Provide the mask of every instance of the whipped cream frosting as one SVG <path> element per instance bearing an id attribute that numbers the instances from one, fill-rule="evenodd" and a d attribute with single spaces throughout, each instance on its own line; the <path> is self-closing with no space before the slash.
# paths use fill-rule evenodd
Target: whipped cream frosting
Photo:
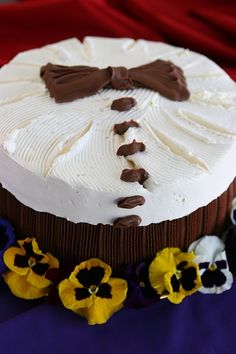
<path id="1" fill-rule="evenodd" d="M 236 85 L 222 69 L 206 57 L 188 50 L 161 43 L 142 40 L 86 37 L 82 43 L 76 39 L 70 39 L 18 54 L 12 61 L 0 70 L 0 183 L 22 203 L 38 211 L 48 212 L 76 223 L 83 222 L 94 224 L 113 224 L 115 219 L 131 215 L 137 215 L 142 219 L 141 226 L 176 219 L 189 214 L 198 208 L 206 205 L 225 191 L 236 175 L 235 155 L 236 151 Z M 50 63 L 66 65 L 88 65 L 103 68 L 109 66 L 124 66 L 129 68 L 150 62 L 157 59 L 170 60 L 184 70 L 191 99 L 183 102 L 175 102 L 165 98 L 150 90 L 141 88 L 123 91 L 106 89 L 93 96 L 66 103 L 56 103 L 49 95 L 39 74 L 41 66 Z M 143 185 L 120 180 L 122 169 L 135 168 L 144 168 L 150 175 Z M 134 139 L 145 144 L 146 150 L 126 157 L 117 155 L 118 148 L 122 145 L 132 143 Z M 119 112 L 111 109 L 112 101 L 124 97 L 133 97 L 137 103 L 129 112 Z M 130 197 L 135 195 L 144 196 L 145 203 L 132 209 L 118 208 L 117 203 L 120 198 Z M 134 119 L 139 124 L 139 128 L 129 128 L 123 136 L 113 133 L 113 125 Z"/>

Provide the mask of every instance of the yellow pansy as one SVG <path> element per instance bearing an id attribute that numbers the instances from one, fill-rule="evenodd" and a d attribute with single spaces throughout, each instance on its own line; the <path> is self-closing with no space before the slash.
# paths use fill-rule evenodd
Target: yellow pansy
<path id="1" fill-rule="evenodd" d="M 194 262 L 195 256 L 194 252 L 181 252 L 181 250 L 177 248 L 166 248 L 159 252 L 158 252 L 155 258 L 150 265 L 149 272 L 150 283 L 160 296 L 165 296 L 172 302 L 176 304 L 180 303 L 188 295 L 190 295 L 198 290 L 201 286 L 201 281 L 198 264 Z"/>
<path id="2" fill-rule="evenodd" d="M 127 289 L 127 283 L 125 280 L 111 277 L 111 268 L 105 263 L 98 259 L 94 258 L 77 265 L 69 278 L 62 281 L 59 285 L 59 295 L 65 307 L 86 318 L 89 324 L 101 324 L 106 322 L 110 318 L 112 314 L 120 309 L 126 297 Z"/>
<path id="3" fill-rule="evenodd" d="M 59 268 L 59 261 L 49 253 L 44 253 L 40 250 L 36 241 L 34 238 L 26 238 L 26 239 L 18 241 L 18 247 L 9 247 L 4 254 L 4 261 L 9 270 L 5 275 L 4 279 L 13 293 L 20 298 L 29 299 L 35 299 L 47 295 L 50 284 L 51 286 L 51 281 L 44 276 L 50 268 Z"/>

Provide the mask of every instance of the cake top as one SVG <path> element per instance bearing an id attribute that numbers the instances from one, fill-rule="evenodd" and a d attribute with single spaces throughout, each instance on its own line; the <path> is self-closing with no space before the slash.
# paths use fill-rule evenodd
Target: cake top
<path id="1" fill-rule="evenodd" d="M 76 39 L 71 39 L 21 53 L 0 70 L 0 163 L 2 167 L 0 173 L 0 182 L 24 204 L 36 210 L 48 212 L 75 222 L 112 224 L 120 218 L 131 217 L 126 223 L 145 225 L 182 217 L 207 204 L 225 191 L 236 175 L 236 166 L 233 162 L 236 151 L 235 137 L 236 133 L 236 85 L 223 70 L 206 57 L 188 50 L 161 43 L 142 40 L 87 37 L 82 43 Z M 76 99 L 67 103 L 57 103 L 50 96 L 40 75 L 41 68 L 48 63 L 71 66 L 82 65 L 99 68 L 123 66 L 128 69 L 152 62 L 158 59 L 170 61 L 183 70 L 190 96 L 188 100 L 180 102 L 173 101 L 148 88 L 139 87 L 122 91 L 106 88 L 88 97 Z M 123 104 L 122 97 L 131 108 L 127 111 L 117 110 L 117 105 Z"/>

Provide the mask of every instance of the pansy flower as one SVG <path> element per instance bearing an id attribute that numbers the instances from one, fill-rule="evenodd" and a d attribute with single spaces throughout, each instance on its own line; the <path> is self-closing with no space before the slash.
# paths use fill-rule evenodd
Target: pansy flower
<path id="1" fill-rule="evenodd" d="M 234 226 L 227 230 L 225 237 L 225 246 L 228 263 L 230 271 L 235 275 L 236 275 L 236 227 Z"/>
<path id="2" fill-rule="evenodd" d="M 155 258 L 151 263 L 149 269 L 149 278 L 152 286 L 161 297 L 167 297 L 169 301 L 176 304 L 180 303 L 188 295 L 190 295 L 197 291 L 201 284 L 201 282 L 198 265 L 194 262 L 195 256 L 193 252 L 183 252 L 178 248 L 166 248 L 159 252 L 158 252 Z"/>
<path id="3" fill-rule="evenodd" d="M 234 198 L 232 202 L 231 213 L 231 220 L 234 226 L 235 224 L 236 226 L 236 198 Z"/>
<path id="4" fill-rule="evenodd" d="M 224 243 L 219 237 L 211 235 L 213 236 L 205 236 L 194 242 L 189 246 L 189 251 L 194 251 L 196 255 L 196 261 L 199 265 L 202 283 L 202 286 L 199 291 L 206 294 L 219 294 L 231 288 L 233 281 L 233 277 L 231 272 L 230 272 L 226 256 Z"/>
<path id="5" fill-rule="evenodd" d="M 59 295 L 65 307 L 86 318 L 89 324 L 103 324 L 109 319 L 112 314 L 120 309 L 126 297 L 127 289 L 127 282 L 122 279 L 110 277 L 112 272 L 110 266 L 98 259 L 94 258 L 86 261 L 75 267 L 69 278 L 62 281 L 59 285 Z"/>
<path id="6" fill-rule="evenodd" d="M 37 242 L 34 238 L 25 238 L 27 239 L 17 241 L 19 247 L 11 247 L 6 250 L 4 254 L 4 261 L 6 265 L 10 270 L 4 276 L 5 283 L 7 283 L 13 294 L 21 298 L 28 299 L 35 299 L 47 295 L 51 281 L 44 276 L 50 268 L 59 268 L 59 263 L 57 259 L 49 253 L 43 253 L 39 250 Z"/>
<path id="7" fill-rule="evenodd" d="M 230 271 L 235 275 L 236 275 L 236 198 L 234 198 L 232 202 L 231 215 L 231 220 L 233 225 L 229 227 L 226 231 L 224 235 L 225 237 L 225 248 L 229 267 Z"/>
<path id="8" fill-rule="evenodd" d="M 2 218 L 0 218 L 0 275 L 2 275 L 7 269 L 7 268 L 3 260 L 3 255 L 7 248 L 8 248 L 15 243 L 16 238 L 14 230 L 11 224 L 6 220 Z"/>
<path id="9" fill-rule="evenodd" d="M 128 307 L 137 309 L 142 307 L 146 307 L 151 305 L 158 301 L 160 297 L 159 297 L 157 293 L 152 287 L 149 280 L 149 268 L 147 262 L 142 262 L 135 265 L 129 265 L 126 267 L 124 276 L 128 283 L 128 291 L 127 298 L 125 304 Z"/>

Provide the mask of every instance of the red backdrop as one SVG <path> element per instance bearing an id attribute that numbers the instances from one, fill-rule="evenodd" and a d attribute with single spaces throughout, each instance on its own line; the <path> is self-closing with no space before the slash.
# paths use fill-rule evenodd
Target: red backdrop
<path id="1" fill-rule="evenodd" d="M 81 39 L 86 35 L 93 35 L 142 38 L 163 41 L 192 49 L 207 55 L 222 66 L 236 80 L 236 0 L 230 0 L 24 0 L 11 4 L 0 5 L 0 65 L 6 64 L 17 52 L 46 44 L 70 37 L 75 36 Z"/>

